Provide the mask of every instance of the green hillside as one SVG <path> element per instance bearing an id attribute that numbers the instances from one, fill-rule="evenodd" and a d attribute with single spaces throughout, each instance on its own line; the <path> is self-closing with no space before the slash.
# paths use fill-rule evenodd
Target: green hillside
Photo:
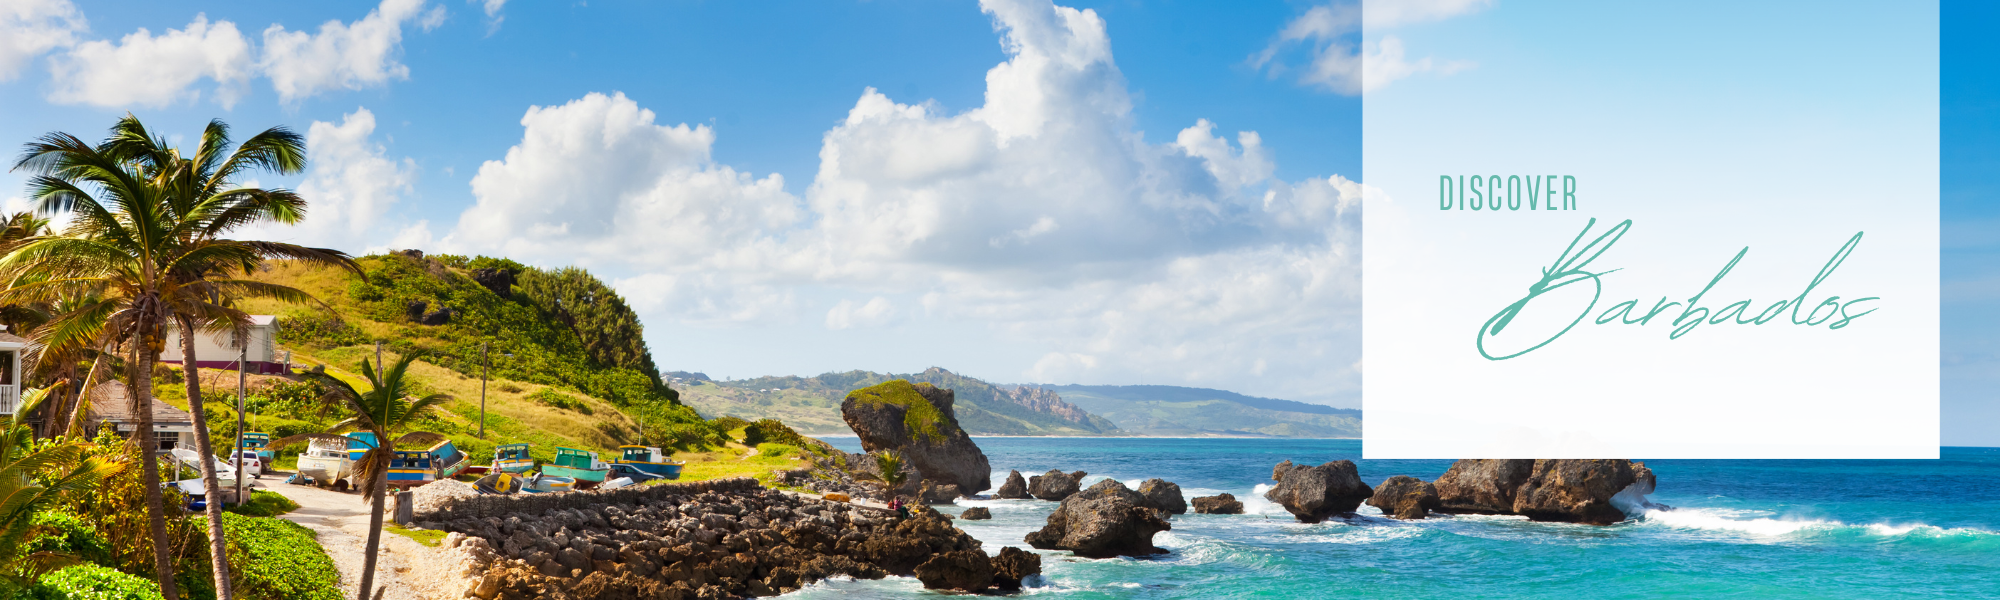
<path id="1" fill-rule="evenodd" d="M 1063 385 L 1059 386 L 1041 386 L 1055 391 L 1069 402 L 1115 422 L 1128 431 L 1149 436 L 1250 436 L 1340 438 L 1359 438 L 1362 432 L 1362 411 L 1289 401 L 1256 397 L 1220 390 L 1171 386 L 1099 386 Z"/>
<path id="2" fill-rule="evenodd" d="M 1125 435 L 1113 421 L 1063 404 L 1033 401 L 1011 387 L 997 386 L 935 367 L 918 374 L 891 374 L 857 371 L 824 374 L 809 378 L 790 376 L 717 381 L 697 373 L 669 373 L 683 402 L 709 417 L 736 416 L 748 419 L 777 418 L 809 435 L 844 434 L 852 433 L 841 418 L 839 406 L 849 391 L 896 379 L 925 382 L 955 391 L 955 413 L 962 427 L 974 435 Z"/>

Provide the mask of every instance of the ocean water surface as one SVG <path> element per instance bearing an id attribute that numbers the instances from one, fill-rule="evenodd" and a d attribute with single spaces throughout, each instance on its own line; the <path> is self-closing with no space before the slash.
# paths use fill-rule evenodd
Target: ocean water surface
<path id="1" fill-rule="evenodd" d="M 1085 487 L 1108 476 L 1133 485 L 1152 476 L 1176 482 L 1188 498 L 1228 491 L 1246 503 L 1246 515 L 1178 515 L 1154 543 L 1171 553 L 1144 559 L 1079 559 L 1062 552 L 1042 551 L 1045 579 L 1023 598 L 1713 598 L 2000 598 L 2000 448 L 1945 448 L 1939 461 L 1735 461 L 1647 460 L 1660 482 L 1651 500 L 1677 507 L 1608 527 L 1527 522 L 1519 517 L 1459 516 L 1408 522 L 1387 519 L 1368 506 L 1357 518 L 1302 525 L 1260 497 L 1273 465 L 1287 458 L 1303 465 L 1350 458 L 1371 485 L 1398 473 L 1434 480 L 1451 461 L 1362 461 L 1359 440 L 1096 438 L 975 438 L 992 463 L 996 489 L 1011 468 L 1030 474 L 1054 469 L 1088 471 Z M 1022 538 L 1041 525 L 1057 503 L 1028 500 L 962 500 L 938 509 L 953 515 L 969 506 L 988 506 L 995 519 L 956 522 L 993 552 L 1006 545 L 1028 549 Z M 941 597 L 907 577 L 877 581 L 831 580 L 786 596 L 800 599 Z M 855 437 L 831 437 L 827 441 L 850 452 L 861 450 Z"/>

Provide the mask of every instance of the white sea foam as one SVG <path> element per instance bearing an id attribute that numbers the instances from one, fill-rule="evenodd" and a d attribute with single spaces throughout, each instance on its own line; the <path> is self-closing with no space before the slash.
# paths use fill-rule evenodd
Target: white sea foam
<path id="1" fill-rule="evenodd" d="M 1289 515 L 1288 511 L 1281 505 L 1272 502 L 1266 499 L 1265 495 L 1271 488 L 1271 484 L 1259 484 L 1254 487 L 1252 492 L 1246 496 L 1238 496 L 1238 500 L 1244 504 L 1244 514 L 1269 515 Z"/>
<path id="2" fill-rule="evenodd" d="M 1779 517 L 1759 516 L 1747 511 L 1723 509 L 1681 508 L 1672 510 L 1647 510 L 1642 517 L 1646 522 L 1682 529 L 1737 532 L 1763 537 L 1779 537 L 1824 532 L 1854 531 L 1882 537 L 1901 537 L 1913 535 L 1996 535 L 1996 532 L 1969 528 L 1943 528 L 1921 523 L 1905 524 L 1891 524 L 1883 523 L 1859 525 L 1824 519 L 1796 519 Z"/>

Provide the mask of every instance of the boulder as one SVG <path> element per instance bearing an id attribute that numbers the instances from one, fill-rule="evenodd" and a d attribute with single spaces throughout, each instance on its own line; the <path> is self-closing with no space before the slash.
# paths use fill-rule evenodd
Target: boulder
<path id="1" fill-rule="evenodd" d="M 1178 485 L 1158 478 L 1154 478 L 1143 481 L 1137 491 L 1145 500 L 1145 505 L 1171 514 L 1185 514 L 1187 510 L 1187 503 Z"/>
<path id="2" fill-rule="evenodd" d="M 972 507 L 962 512 L 959 518 L 965 520 L 987 520 L 993 518 L 989 509 L 982 507 Z"/>
<path id="3" fill-rule="evenodd" d="M 1272 472 L 1271 479 L 1275 481 L 1282 481 L 1283 475 L 1286 471 L 1295 466 L 1293 462 L 1288 459 L 1275 465 Z"/>
<path id="4" fill-rule="evenodd" d="M 1005 590 L 1018 590 L 1022 585 L 1024 578 L 1041 574 L 1041 559 L 1039 555 L 1010 546 L 1002 548 L 998 554 L 991 559 L 994 570 L 993 586 Z"/>
<path id="5" fill-rule="evenodd" d="M 1025 540 L 1034 548 L 1068 550 L 1083 558 L 1107 558 L 1117 556 L 1141 556 L 1166 552 L 1152 545 L 1153 536 L 1160 531 L 1170 530 L 1171 526 L 1158 510 L 1145 506 L 1145 498 L 1116 480 L 1107 479 L 1081 492 L 1065 498 L 1062 503 L 1047 519 L 1045 527 L 1026 536 Z"/>
<path id="6" fill-rule="evenodd" d="M 514 274 L 508 270 L 492 268 L 479 268 L 472 271 L 471 278 L 481 286 L 504 298 L 511 296 L 511 288 L 516 282 Z"/>
<path id="7" fill-rule="evenodd" d="M 865 451 L 895 450 L 903 454 L 924 479 L 956 485 L 961 494 L 974 494 L 990 488 L 991 469 L 987 458 L 960 426 L 953 411 L 954 393 L 928 384 L 912 384 L 906 380 L 895 380 L 850 392 L 842 404 L 842 418 L 858 436 Z"/>
<path id="8" fill-rule="evenodd" d="M 948 551 L 932 557 L 915 568 L 914 574 L 926 589 L 960 590 L 970 592 L 979 592 L 991 586 L 995 571 L 990 558 L 981 549 Z"/>
<path id="9" fill-rule="evenodd" d="M 939 483 L 928 479 L 922 482 L 918 496 L 925 504 L 939 504 L 952 503 L 962 495 L 959 489 L 955 484 L 947 483 Z"/>
<path id="10" fill-rule="evenodd" d="M 1053 469 L 1042 475 L 1031 477 L 1027 487 L 1028 493 L 1038 499 L 1050 501 L 1061 501 L 1079 492 L 1080 487 L 1079 482 L 1083 474 L 1080 470 L 1073 475 Z"/>
<path id="11" fill-rule="evenodd" d="M 1032 497 L 1028 494 L 1026 482 L 1018 470 L 1010 470 L 1009 476 L 993 495 L 997 498 L 1008 499 L 1024 499 Z"/>
<path id="12" fill-rule="evenodd" d="M 1531 520 L 1609 525 L 1623 521 L 1628 517 L 1621 505 L 1643 504 L 1644 495 L 1652 492 L 1656 484 L 1655 475 L 1642 463 L 1626 460 L 1546 460 L 1535 460 L 1531 473 L 1514 494 L 1513 513 L 1526 516 Z"/>
<path id="13" fill-rule="evenodd" d="M 1283 506 L 1301 522 L 1316 523 L 1336 514 L 1352 512 L 1373 495 L 1373 490 L 1360 480 L 1354 462 L 1347 460 L 1339 460 L 1312 467 L 1293 465 L 1274 474 L 1279 477 L 1279 483 L 1265 494 L 1266 499 Z"/>
<path id="14" fill-rule="evenodd" d="M 1536 460 L 1516 459 L 1469 459 L 1457 461 L 1433 483 L 1441 502 L 1436 512 L 1468 514 L 1513 514 L 1516 492 L 1534 470 Z"/>
<path id="15" fill-rule="evenodd" d="M 1433 484 L 1406 475 L 1397 475 L 1386 480 L 1374 488 L 1374 495 L 1366 503 L 1379 509 L 1386 515 L 1401 519 L 1425 519 L 1429 511 L 1437 509 L 1441 503 L 1437 492 Z"/>
<path id="16" fill-rule="evenodd" d="M 1244 505 L 1231 494 L 1225 493 L 1214 496 L 1193 498 L 1192 503 L 1195 512 L 1201 514 L 1243 514 Z"/>

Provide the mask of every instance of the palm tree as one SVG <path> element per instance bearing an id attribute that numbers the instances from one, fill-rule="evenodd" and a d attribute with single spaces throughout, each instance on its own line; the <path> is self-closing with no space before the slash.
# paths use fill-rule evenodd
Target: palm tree
<path id="1" fill-rule="evenodd" d="M 412 399 L 412 384 L 407 369 L 424 353 L 415 351 L 403 355 L 385 370 L 380 368 L 380 345 L 375 366 L 363 359 L 358 367 L 372 388 L 364 394 L 343 380 L 321 373 L 308 375 L 323 385 L 330 395 L 344 401 L 355 414 L 330 428 L 331 433 L 300 434 L 275 440 L 269 446 L 276 448 L 312 439 L 350 440 L 335 433 L 350 430 L 372 433 L 376 441 L 355 466 L 356 477 L 364 501 L 372 503 L 369 535 L 366 544 L 358 599 L 367 600 L 372 584 L 380 541 L 387 486 L 387 473 L 398 445 L 417 444 L 426 447 L 446 438 L 442 434 L 409 430 L 452 397 L 444 394 L 434 394 Z"/>
<path id="2" fill-rule="evenodd" d="M 44 388 L 23 393 L 21 408 L 0 429 L 0 497 L 6 500 L 0 504 L 0 566 L 7 576 L 30 579 L 68 562 L 74 558 L 43 553 L 25 554 L 27 543 L 34 531 L 34 515 L 64 501 L 65 497 L 90 490 L 101 481 L 123 469 L 125 464 L 100 457 L 83 458 L 83 445 L 72 440 L 36 449 L 32 430 L 23 423 L 23 417 L 50 395 L 50 389 Z"/>
<path id="3" fill-rule="evenodd" d="M 240 226 L 264 221 L 295 222 L 303 213 L 302 202 L 290 192 L 235 188 L 205 196 L 187 191 L 190 169 L 207 169 L 215 189 L 225 188 L 232 177 L 256 167 L 295 171 L 302 162 L 283 157 L 284 130 L 262 134 L 225 158 L 209 151 L 227 146 L 226 128 L 212 123 L 196 158 L 182 160 L 128 115 L 104 144 L 93 146 L 68 133 L 51 133 L 30 144 L 14 168 L 32 173 L 28 191 L 43 213 L 70 212 L 74 217 L 62 234 L 29 238 L 0 261 L 0 273 L 10 274 L 13 283 L 0 296 L 0 302 L 31 303 L 91 297 L 51 320 L 42 342 L 51 345 L 108 341 L 125 352 L 129 399 L 138 421 L 134 443 L 148 444 L 152 428 L 151 372 L 162 350 L 168 325 L 185 325 L 184 317 L 206 326 L 229 314 L 228 297 L 263 295 L 295 300 L 311 299 L 301 291 L 233 277 L 250 273 L 267 258 L 299 258 L 322 261 L 346 260 L 341 252 L 283 244 L 226 240 L 216 237 Z M 204 464 L 214 555 L 227 556 L 220 536 L 219 491 L 212 465 Z M 172 557 L 164 544 L 155 543 L 156 576 L 166 600 L 177 600 Z M 154 540 L 166 539 L 163 499 L 157 486 L 148 486 L 145 496 Z M 209 448 L 197 390 L 191 386 L 190 400 L 200 447 Z M 215 563 L 219 593 L 227 593 L 228 569 L 224 558 Z M 146 481 L 160 480 L 155 461 L 142 461 Z"/>

